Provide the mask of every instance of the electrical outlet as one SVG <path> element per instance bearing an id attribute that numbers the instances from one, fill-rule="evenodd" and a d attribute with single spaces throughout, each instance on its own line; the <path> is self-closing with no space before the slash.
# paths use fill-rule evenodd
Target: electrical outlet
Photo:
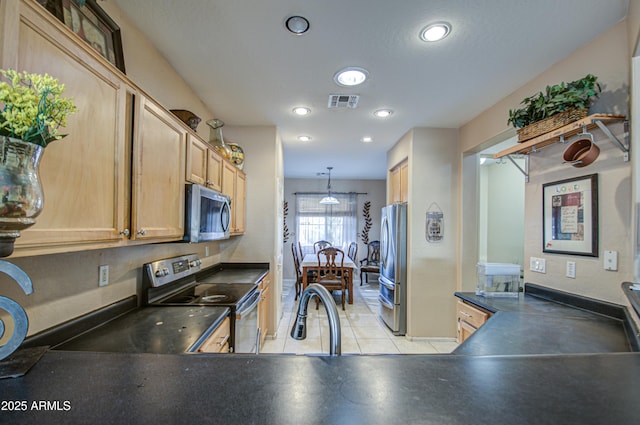
<path id="1" fill-rule="evenodd" d="M 109 284 L 109 266 L 107 265 L 101 265 L 99 268 L 99 285 L 100 287 L 105 286 Z"/>
<path id="2" fill-rule="evenodd" d="M 530 258 L 530 270 L 535 272 L 542 273 L 546 273 L 546 260 L 541 258 L 531 257 Z"/>
<path id="3" fill-rule="evenodd" d="M 604 253 L 604 269 L 610 271 L 617 271 L 618 269 L 618 255 L 617 251 L 605 250 Z"/>
<path id="4" fill-rule="evenodd" d="M 566 277 L 571 278 L 576 278 L 576 262 L 571 261 L 567 261 L 566 264 Z"/>
<path id="5" fill-rule="evenodd" d="M 209 250 L 209 246 L 205 246 L 205 257 L 208 257 L 210 254 Z"/>

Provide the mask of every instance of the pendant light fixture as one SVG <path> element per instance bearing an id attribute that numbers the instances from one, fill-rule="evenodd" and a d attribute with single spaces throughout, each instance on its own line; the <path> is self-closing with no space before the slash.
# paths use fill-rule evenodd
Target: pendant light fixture
<path id="1" fill-rule="evenodd" d="M 328 171 L 328 185 L 327 187 L 328 191 L 328 195 L 320 200 L 320 204 L 327 205 L 334 205 L 339 204 L 339 201 L 335 197 L 331 195 L 331 171 L 333 167 L 327 167 Z"/>

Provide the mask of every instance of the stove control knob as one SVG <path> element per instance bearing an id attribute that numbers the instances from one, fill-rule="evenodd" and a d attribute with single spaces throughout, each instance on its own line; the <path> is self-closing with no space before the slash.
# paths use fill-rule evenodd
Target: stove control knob
<path id="1" fill-rule="evenodd" d="M 166 268 L 161 268 L 163 269 L 159 269 L 155 272 L 155 276 L 159 278 L 160 277 L 164 277 L 169 275 L 169 270 Z"/>
<path id="2" fill-rule="evenodd" d="M 190 262 L 190 267 L 196 267 L 200 266 L 202 262 L 200 261 L 202 260 L 198 259 Z"/>

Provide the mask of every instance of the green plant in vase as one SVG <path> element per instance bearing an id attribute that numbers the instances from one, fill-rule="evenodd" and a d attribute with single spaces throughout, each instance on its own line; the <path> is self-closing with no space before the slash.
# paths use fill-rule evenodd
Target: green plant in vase
<path id="1" fill-rule="evenodd" d="M 517 128 L 522 128 L 534 123 L 555 115 L 573 109 L 588 110 L 592 98 L 598 97 L 601 90 L 599 83 L 597 83 L 597 77 L 591 74 L 587 74 L 586 76 L 578 80 L 567 83 L 563 82 L 559 84 L 551 86 L 547 86 L 544 92 L 539 92 L 532 96 L 525 98 L 520 104 L 525 106 L 519 109 L 509 110 L 509 116 L 508 123 Z"/>
<path id="2" fill-rule="evenodd" d="M 38 169 L 43 149 L 51 142 L 63 138 L 58 129 L 66 126 L 68 116 L 77 111 L 72 99 L 61 97 L 65 86 L 49 75 L 32 74 L 9 69 L 0 71 L 0 161 L 0 257 L 12 252 L 14 239 L 19 236 L 19 231 L 35 224 L 35 218 L 42 209 L 44 198 L 38 173 Z"/>
<path id="3" fill-rule="evenodd" d="M 63 84 L 59 84 L 58 80 L 48 75 L 31 74 L 24 72 L 19 73 L 14 70 L 0 70 L 0 72 L 6 81 L 0 81 L 0 103 L 2 107 L 0 114 L 0 135 L 15 138 L 30 143 L 45 147 L 52 141 L 60 139 L 65 136 L 58 134 L 58 128 L 66 126 L 68 116 L 78 110 L 71 99 L 61 96 L 65 88 Z"/>

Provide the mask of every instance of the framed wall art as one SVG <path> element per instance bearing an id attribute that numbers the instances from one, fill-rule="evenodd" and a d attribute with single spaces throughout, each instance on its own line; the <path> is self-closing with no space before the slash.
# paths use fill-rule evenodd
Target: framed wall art
<path id="1" fill-rule="evenodd" d="M 543 184 L 543 252 L 589 256 L 598 257 L 598 174 L 592 174 L 584 176 Z"/>
<path id="2" fill-rule="evenodd" d="M 88 44 L 124 73 L 125 71 L 123 51 L 120 30 L 118 26 L 94 0 L 37 0 L 48 10 Z"/>

